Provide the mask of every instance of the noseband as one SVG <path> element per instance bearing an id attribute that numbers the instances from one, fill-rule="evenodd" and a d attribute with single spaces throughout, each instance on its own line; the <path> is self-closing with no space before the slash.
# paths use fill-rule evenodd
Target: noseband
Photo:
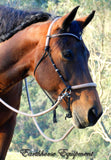
<path id="1" fill-rule="evenodd" d="M 82 37 L 81 36 L 79 37 L 74 34 L 70 33 L 66 33 L 56 34 L 51 35 L 51 31 L 53 24 L 60 18 L 57 18 L 53 20 L 49 27 L 46 38 L 45 48 L 45 52 L 40 60 L 37 64 L 34 70 L 34 76 L 35 74 L 35 73 L 39 65 L 45 57 L 49 56 L 51 62 L 54 68 L 58 75 L 61 79 L 66 87 L 67 88 L 64 88 L 62 92 L 58 96 L 62 95 L 61 96 L 65 93 L 67 98 L 68 98 L 68 103 L 67 101 L 68 109 L 68 114 L 66 114 L 66 118 L 71 118 L 72 116 L 70 108 L 70 103 L 71 91 L 73 90 L 86 88 L 91 87 L 96 87 L 96 84 L 92 82 L 78 85 L 71 86 L 66 84 L 66 83 L 63 76 L 62 75 L 60 71 L 56 66 L 56 65 L 53 60 L 51 56 L 49 43 L 51 38 L 66 36 L 70 36 L 75 38 L 80 41 L 82 40 Z"/>

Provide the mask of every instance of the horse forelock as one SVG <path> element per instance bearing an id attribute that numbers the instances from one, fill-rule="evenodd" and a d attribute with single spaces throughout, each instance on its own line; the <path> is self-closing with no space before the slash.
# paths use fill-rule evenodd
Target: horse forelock
<path id="1" fill-rule="evenodd" d="M 18 10 L 13 8 L 11 8 L 4 6 L 0 5 L 0 42 L 4 41 L 8 39 L 14 35 L 14 34 L 23 29 L 34 23 L 41 22 L 48 20 L 51 16 L 49 13 L 47 13 L 40 11 L 35 12 L 33 11 L 29 12 L 29 11 Z"/>

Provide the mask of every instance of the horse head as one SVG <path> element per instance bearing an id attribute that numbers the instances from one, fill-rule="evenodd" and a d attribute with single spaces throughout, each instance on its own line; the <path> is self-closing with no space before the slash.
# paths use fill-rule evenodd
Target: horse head
<path id="1" fill-rule="evenodd" d="M 47 25 L 46 30 L 50 27 L 50 32 L 49 30 L 50 34 L 45 36 L 48 36 L 48 42 L 46 42 L 47 46 L 43 46 L 47 48 L 46 51 L 47 52 L 43 59 L 41 60 L 40 64 L 36 67 L 35 72 L 35 77 L 38 82 L 42 88 L 46 90 L 52 97 L 52 98 L 57 99 L 66 88 L 68 91 L 67 86 L 74 86 L 82 84 L 93 83 L 88 67 L 88 59 L 90 55 L 88 50 L 85 45 L 82 39 L 82 34 L 83 30 L 88 24 L 92 19 L 94 16 L 95 11 L 94 11 L 89 15 L 88 16 L 72 21 L 75 17 L 78 7 L 76 7 L 68 14 L 62 17 L 57 18 L 57 19 L 51 26 L 51 21 L 48 21 L 46 27 Z M 100 103 L 99 97 L 95 86 L 91 86 L 87 87 L 87 86 L 83 88 L 78 88 L 75 90 L 70 89 L 70 109 L 73 121 L 75 126 L 79 128 L 83 128 L 94 125 L 98 120 L 102 114 L 102 107 Z M 66 97 L 62 100 L 61 104 L 67 111 L 68 109 L 68 97 Z M 41 41 L 45 44 L 45 40 Z M 41 29 L 42 31 L 42 27 L 41 25 Z M 38 63 L 37 61 L 36 64 Z"/>

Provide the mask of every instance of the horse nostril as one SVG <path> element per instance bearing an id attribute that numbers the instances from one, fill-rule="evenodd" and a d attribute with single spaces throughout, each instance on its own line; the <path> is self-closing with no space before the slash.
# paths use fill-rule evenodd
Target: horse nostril
<path id="1" fill-rule="evenodd" d="M 96 123 L 99 118 L 96 107 L 95 106 L 91 108 L 88 113 L 88 119 L 90 124 L 93 125 Z"/>

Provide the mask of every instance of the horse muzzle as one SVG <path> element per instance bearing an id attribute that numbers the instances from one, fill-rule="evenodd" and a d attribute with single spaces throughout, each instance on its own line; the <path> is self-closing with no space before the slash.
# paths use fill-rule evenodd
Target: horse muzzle
<path id="1" fill-rule="evenodd" d="M 87 112 L 84 112 L 82 113 L 75 110 L 72 111 L 72 117 L 75 128 L 76 127 L 81 129 L 84 128 L 95 125 L 97 121 L 98 121 L 101 116 L 103 112 L 101 109 L 101 113 L 100 111 L 99 113 L 96 107 L 97 106 L 92 106 L 94 107 L 90 108 L 86 115 L 84 114 Z"/>

